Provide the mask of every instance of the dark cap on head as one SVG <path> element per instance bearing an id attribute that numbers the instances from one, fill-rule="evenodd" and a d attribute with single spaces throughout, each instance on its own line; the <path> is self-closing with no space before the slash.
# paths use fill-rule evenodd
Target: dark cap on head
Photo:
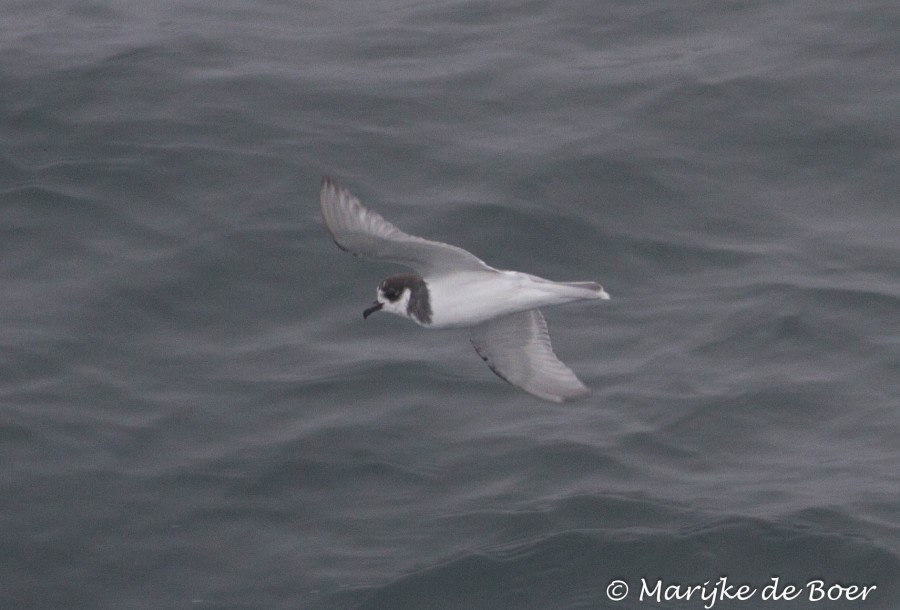
<path id="1" fill-rule="evenodd" d="M 379 291 L 387 300 L 393 303 L 401 298 L 405 290 L 410 290 L 410 297 L 407 307 L 407 313 L 423 324 L 430 324 L 432 313 L 430 306 L 429 292 L 425 281 L 418 275 L 411 273 L 390 276 L 379 284 Z M 383 303 L 377 302 L 363 312 L 364 318 L 383 307 Z"/>

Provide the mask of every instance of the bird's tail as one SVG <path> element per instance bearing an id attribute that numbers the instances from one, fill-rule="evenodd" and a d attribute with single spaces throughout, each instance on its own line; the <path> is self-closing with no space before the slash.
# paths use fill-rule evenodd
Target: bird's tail
<path id="1" fill-rule="evenodd" d="M 576 282 L 558 282 L 561 284 L 569 287 L 578 289 L 585 293 L 584 298 L 593 299 L 601 299 L 606 300 L 610 298 L 609 294 L 607 293 L 599 283 L 590 281 L 578 281 Z"/>

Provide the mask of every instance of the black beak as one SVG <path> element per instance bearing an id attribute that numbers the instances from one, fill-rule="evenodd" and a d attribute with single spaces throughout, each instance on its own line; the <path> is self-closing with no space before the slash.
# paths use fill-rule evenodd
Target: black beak
<path id="1" fill-rule="evenodd" d="M 364 310 L 363 315 L 364 319 L 365 319 L 374 312 L 378 311 L 383 308 L 383 303 L 376 301 L 372 306 Z"/>

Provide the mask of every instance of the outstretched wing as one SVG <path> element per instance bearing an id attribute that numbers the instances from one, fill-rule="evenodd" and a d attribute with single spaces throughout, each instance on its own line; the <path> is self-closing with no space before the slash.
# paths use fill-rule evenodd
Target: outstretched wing
<path id="1" fill-rule="evenodd" d="M 587 395 L 590 391 L 565 364 L 558 359 L 553 351 L 545 320 L 538 308 L 493 319 L 472 329 L 470 340 L 479 355 L 497 375 L 506 381 L 542 399 L 558 402 Z"/>
<path id="2" fill-rule="evenodd" d="M 462 248 L 409 235 L 388 222 L 381 215 L 365 208 L 354 195 L 328 177 L 323 177 L 320 195 L 321 209 L 327 227 L 337 245 L 346 251 L 369 258 L 397 263 L 410 267 L 424 277 L 454 271 L 491 269 L 482 261 Z"/>

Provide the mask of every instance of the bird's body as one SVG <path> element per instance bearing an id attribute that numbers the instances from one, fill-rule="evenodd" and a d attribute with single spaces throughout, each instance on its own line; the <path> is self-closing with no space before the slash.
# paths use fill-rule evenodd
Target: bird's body
<path id="1" fill-rule="evenodd" d="M 585 395 L 589 391 L 553 353 L 545 322 L 538 308 L 581 300 L 609 299 L 608 294 L 596 282 L 556 282 L 522 272 L 497 270 L 461 248 L 408 235 L 363 206 L 351 193 L 325 177 L 320 194 L 322 212 L 327 226 L 338 246 L 354 254 L 405 265 L 417 272 L 390 276 L 379 284 L 375 303 L 364 311 L 364 318 L 377 311 L 386 311 L 409 319 L 426 328 L 471 327 L 471 342 L 480 356 L 498 376 L 536 396 L 556 402 Z"/>
<path id="2" fill-rule="evenodd" d="M 557 283 L 522 272 L 489 269 L 482 271 L 466 271 L 448 274 L 425 281 L 431 295 L 432 322 L 421 326 L 436 328 L 461 327 L 474 326 L 508 314 L 526 311 L 540 307 L 560 304 L 578 300 L 603 298 L 595 285 L 584 286 L 573 283 Z M 490 308 L 485 308 L 485 302 L 495 304 Z"/>

